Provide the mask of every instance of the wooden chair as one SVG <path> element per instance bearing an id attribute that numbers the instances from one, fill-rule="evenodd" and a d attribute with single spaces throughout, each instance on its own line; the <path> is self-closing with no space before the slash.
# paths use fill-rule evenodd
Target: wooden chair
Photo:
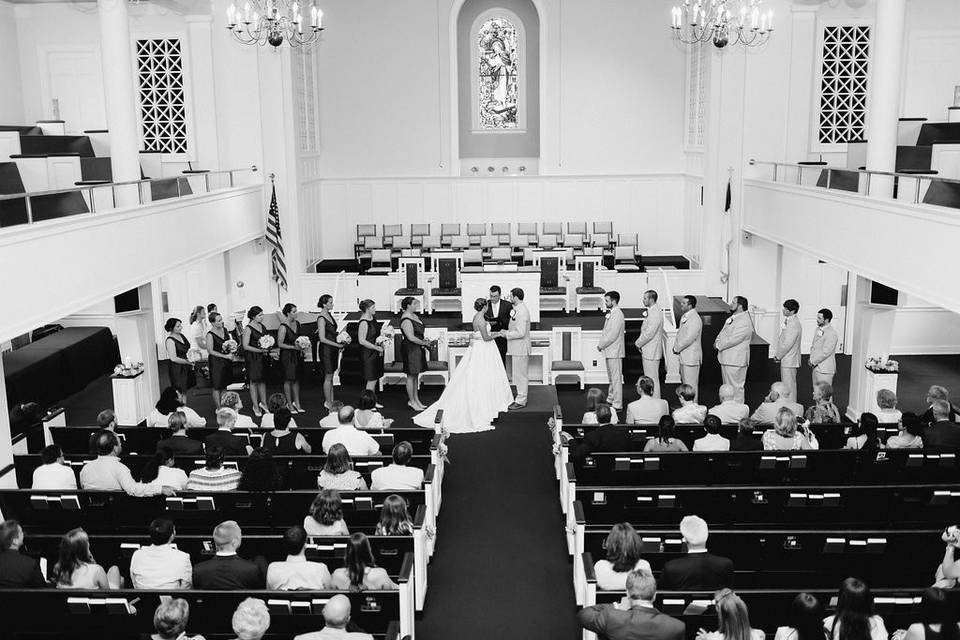
<path id="1" fill-rule="evenodd" d="M 612 237 L 613 231 L 613 226 L 612 222 L 608 221 L 606 222 L 594 222 L 592 230 L 594 234 L 606 234 Z"/>
<path id="2" fill-rule="evenodd" d="M 489 234 L 487 235 L 483 235 L 480 239 L 480 247 L 483 252 L 484 257 L 489 257 L 492 250 L 501 246 L 500 240 L 500 236 Z"/>
<path id="3" fill-rule="evenodd" d="M 587 242 L 584 234 L 576 233 L 568 233 L 563 240 L 563 246 L 568 249 L 572 249 L 575 255 L 578 254 L 582 254 Z"/>
<path id="4" fill-rule="evenodd" d="M 531 247 L 531 243 L 530 236 L 526 235 L 515 234 L 510 236 L 509 244 L 511 248 L 511 252 L 514 259 L 522 259 L 526 253 Z"/>
<path id="5" fill-rule="evenodd" d="M 551 235 L 558 238 L 563 235 L 563 225 L 559 222 L 545 222 L 542 224 L 541 235 L 546 236 Z"/>
<path id="6" fill-rule="evenodd" d="M 449 246 L 453 237 L 459 235 L 461 226 L 457 223 L 442 223 L 440 234 L 442 246 Z"/>
<path id="7" fill-rule="evenodd" d="M 383 230 L 382 235 L 384 242 L 384 246 L 393 246 L 393 238 L 403 235 L 402 225 L 398 224 L 393 225 L 383 225 Z"/>
<path id="8" fill-rule="evenodd" d="M 449 353 L 447 341 L 447 329 L 442 327 L 429 327 L 425 329 L 425 334 L 424 338 L 429 341 L 436 340 L 436 344 L 430 347 L 428 353 L 426 370 L 418 375 L 418 389 L 424 377 L 438 377 L 443 379 L 444 385 L 448 384 L 450 375 L 449 370 Z"/>
<path id="9" fill-rule="evenodd" d="M 404 251 L 412 249 L 412 238 L 408 236 L 392 236 L 391 248 L 394 258 L 404 255 Z"/>
<path id="10" fill-rule="evenodd" d="M 451 237 L 450 242 L 450 248 L 458 251 L 462 251 L 470 248 L 470 237 L 464 234 L 460 234 Z"/>
<path id="11" fill-rule="evenodd" d="M 378 382 L 378 389 L 382 392 L 386 384 L 391 381 L 398 381 L 402 383 L 406 382 L 406 375 L 404 371 L 402 356 L 400 350 L 402 347 L 402 341 L 400 329 L 396 328 L 393 336 L 383 343 L 384 351 L 384 372 Z"/>
<path id="12" fill-rule="evenodd" d="M 569 313 L 567 278 L 561 275 L 561 259 L 559 255 L 554 254 L 543 255 L 535 251 L 534 260 L 534 265 L 540 267 L 540 291 L 541 307 L 548 301 L 559 301 L 561 310 Z"/>
<path id="13" fill-rule="evenodd" d="M 358 224 L 356 227 L 356 238 L 354 246 L 355 252 L 355 258 L 359 260 L 363 251 L 366 247 L 366 239 L 369 237 L 373 237 L 377 236 L 377 224 Z M 368 254 L 365 258 L 369 258 Z"/>
<path id="14" fill-rule="evenodd" d="M 576 310 L 578 314 L 584 306 L 583 301 L 596 298 L 597 302 L 595 309 L 603 310 L 603 298 L 605 291 L 603 288 L 595 286 L 595 272 L 601 268 L 602 262 L 602 257 L 594 256 L 581 256 L 576 259 L 576 270 L 581 273 L 581 285 L 575 289 Z M 587 308 L 594 308 L 592 305 Z"/>
<path id="15" fill-rule="evenodd" d="M 431 234 L 431 224 L 412 224 L 410 228 L 411 245 L 415 247 L 418 246 L 422 246 L 422 238 Z"/>
<path id="16" fill-rule="evenodd" d="M 539 238 L 538 225 L 534 222 L 522 222 L 517 224 L 516 236 L 527 236 L 529 243 L 534 246 L 538 245 Z"/>
<path id="17" fill-rule="evenodd" d="M 470 240 L 470 246 L 479 246 L 481 242 L 481 238 L 487 233 L 487 224 L 467 224 L 467 235 Z"/>
<path id="18" fill-rule="evenodd" d="M 496 247 L 491 250 L 490 259 L 492 262 L 499 263 L 508 263 L 513 261 L 513 258 L 511 248 L 507 247 Z"/>
<path id="19" fill-rule="evenodd" d="M 476 249 L 471 248 L 463 251 L 463 266 L 482 266 L 483 262 L 483 254 L 482 250 L 478 248 Z"/>
<path id="20" fill-rule="evenodd" d="M 462 290 L 460 286 L 460 272 L 463 262 L 463 256 L 455 253 L 453 257 L 439 257 L 434 263 L 433 267 L 435 276 L 437 280 L 437 286 L 431 289 L 431 294 L 428 306 L 428 313 L 433 313 L 439 298 L 445 301 L 455 302 L 459 305 L 462 301 Z"/>
<path id="21" fill-rule="evenodd" d="M 581 359 L 582 341 L 582 329 L 578 326 L 556 326 L 552 329 L 551 344 L 550 384 L 556 384 L 560 376 L 572 376 L 578 379 L 580 389 L 584 389 L 585 381 L 585 368 Z"/>
<path id="22" fill-rule="evenodd" d="M 389 249 L 373 249 L 371 252 L 371 265 L 365 272 L 370 275 L 386 275 L 392 273 L 392 251 Z"/>
<path id="23" fill-rule="evenodd" d="M 490 234 L 498 237 L 501 246 L 509 246 L 511 233 L 510 228 L 510 223 L 492 223 L 491 226 Z"/>
<path id="24" fill-rule="evenodd" d="M 567 222 L 567 234 L 579 234 L 585 237 L 587 236 L 587 222 Z"/>
<path id="25" fill-rule="evenodd" d="M 357 253 L 357 259 L 361 261 L 371 259 L 373 250 L 383 249 L 383 241 L 381 237 L 372 235 L 368 235 L 363 237 L 362 243 Z"/>
<path id="26" fill-rule="evenodd" d="M 545 250 L 551 250 L 556 248 L 559 246 L 558 241 L 558 235 L 554 234 L 546 234 L 539 237 L 538 242 L 538 248 Z"/>
<path id="27" fill-rule="evenodd" d="M 614 250 L 614 267 L 617 272 L 639 272 L 640 268 L 637 263 L 634 246 L 626 245 L 617 245 Z"/>
<path id="28" fill-rule="evenodd" d="M 437 235 L 420 236 L 420 245 L 422 250 L 427 252 L 439 250 L 442 248 L 442 236 Z"/>
<path id="29" fill-rule="evenodd" d="M 405 286 L 395 291 L 392 301 L 391 311 L 395 313 L 398 311 L 400 300 L 406 297 L 414 297 L 420 302 L 421 308 L 426 308 L 425 297 L 425 291 L 421 284 L 421 277 L 424 272 L 424 262 L 422 258 L 407 258 L 401 257 L 399 260 L 399 271 L 405 275 Z"/>

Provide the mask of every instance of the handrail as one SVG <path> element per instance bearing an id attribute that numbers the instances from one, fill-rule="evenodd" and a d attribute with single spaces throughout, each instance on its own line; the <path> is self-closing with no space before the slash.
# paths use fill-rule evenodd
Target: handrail
<path id="1" fill-rule="evenodd" d="M 840 171 L 851 173 L 892 177 L 899 177 L 911 179 L 925 179 L 929 180 L 955 184 L 960 184 L 960 179 L 941 177 L 935 174 L 894 172 L 865 169 L 854 169 L 829 165 L 793 163 L 770 161 L 763 161 L 754 159 L 750 159 L 748 163 L 752 166 L 757 165 L 765 165 L 777 167 L 787 167 L 799 169 L 815 169 L 821 171 L 825 170 L 832 171 Z"/>

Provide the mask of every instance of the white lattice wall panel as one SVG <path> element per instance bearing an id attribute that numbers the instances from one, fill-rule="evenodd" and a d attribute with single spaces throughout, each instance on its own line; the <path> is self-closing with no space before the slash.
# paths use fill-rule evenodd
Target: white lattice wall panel
<path id="1" fill-rule="evenodd" d="M 870 27 L 865 25 L 853 26 L 824 26 L 822 53 L 820 107 L 819 116 L 818 135 L 820 144 L 835 144 L 864 139 L 866 134 L 867 98 L 870 34 Z"/>
<path id="2" fill-rule="evenodd" d="M 137 40 L 137 60 L 142 141 L 144 149 L 166 153 L 187 153 L 187 132 L 183 64 L 181 56 L 181 43 L 178 38 Z"/>

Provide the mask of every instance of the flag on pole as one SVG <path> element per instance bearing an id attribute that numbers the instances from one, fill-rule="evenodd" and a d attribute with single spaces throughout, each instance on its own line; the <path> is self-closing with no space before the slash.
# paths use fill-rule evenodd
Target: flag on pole
<path id="1" fill-rule="evenodd" d="M 275 185 L 273 185 L 271 200 L 267 217 L 266 240 L 271 246 L 272 277 L 276 281 L 278 286 L 287 291 L 288 286 L 285 263 Z"/>
<path id="2" fill-rule="evenodd" d="M 732 169 L 729 170 L 728 183 L 726 187 L 721 227 L 721 263 L 720 268 L 721 274 L 720 281 L 725 284 L 729 282 L 730 267 L 730 253 L 733 236 L 732 227 L 732 216 L 730 211 L 732 203 Z"/>

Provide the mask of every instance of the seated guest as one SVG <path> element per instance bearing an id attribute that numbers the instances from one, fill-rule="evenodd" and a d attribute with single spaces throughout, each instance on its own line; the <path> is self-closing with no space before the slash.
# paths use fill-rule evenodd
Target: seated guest
<path id="1" fill-rule="evenodd" d="M 921 415 L 921 419 L 924 424 L 929 426 L 938 420 L 934 414 L 933 406 L 935 401 L 940 400 L 946 402 L 950 408 L 947 420 L 955 422 L 957 418 L 950 402 L 949 393 L 945 387 L 938 385 L 932 385 L 929 389 L 926 396 L 927 410 Z"/>
<path id="2" fill-rule="evenodd" d="M 97 419 L 97 424 L 100 430 L 107 430 L 114 433 L 117 426 L 115 412 L 111 409 L 105 409 L 98 414 Z M 98 431 L 90 434 L 88 451 L 92 455 L 96 455 L 96 440 Z"/>
<path id="3" fill-rule="evenodd" d="M 376 392 L 365 388 L 361 393 L 355 413 L 354 418 L 354 423 L 357 428 L 362 429 L 379 429 L 388 428 L 393 424 L 394 420 L 385 418 L 377 410 L 378 406 Z"/>
<path id="4" fill-rule="evenodd" d="M 220 408 L 228 408 L 233 410 L 237 415 L 235 426 L 239 428 L 255 429 L 257 426 L 251 417 L 239 413 L 243 406 L 242 401 L 239 394 L 233 391 L 227 391 L 221 394 L 220 403 Z"/>
<path id="5" fill-rule="evenodd" d="M 943 450 L 952 451 L 960 450 L 960 425 L 953 421 L 951 417 L 952 411 L 950 404 L 944 400 L 934 400 L 932 404 L 932 413 L 934 421 L 925 431 L 923 438 L 926 447 Z"/>
<path id="6" fill-rule="evenodd" d="M 50 445 L 41 450 L 40 455 L 42 464 L 34 470 L 32 478 L 32 489 L 66 490 L 77 489 L 77 482 L 76 475 L 71 467 L 65 464 L 63 453 L 57 445 Z"/>
<path id="7" fill-rule="evenodd" d="M 173 452 L 169 448 L 162 447 L 155 453 L 153 458 L 145 464 L 140 480 L 145 483 L 159 481 L 161 485 L 171 487 L 178 491 L 182 491 L 186 489 L 188 482 L 186 471 L 175 466 L 175 460 Z"/>
<path id="8" fill-rule="evenodd" d="M 610 640 L 683 640 L 685 636 L 685 623 L 660 612 L 654 606 L 657 584 L 650 571 L 636 570 L 629 573 L 625 582 L 629 608 L 625 609 L 622 605 L 610 603 L 585 607 L 578 613 L 579 624 L 584 628 Z"/>
<path id="9" fill-rule="evenodd" d="M 680 525 L 680 533 L 687 546 L 687 552 L 685 556 L 668 561 L 664 566 L 661 578 L 664 589 L 683 591 L 698 591 L 718 589 L 731 586 L 733 582 L 734 566 L 730 559 L 708 553 L 706 545 L 709 534 L 707 523 L 700 517 L 692 515 L 682 518 Z"/>
<path id="10" fill-rule="evenodd" d="M 688 451 L 686 444 L 674 436 L 676 429 L 674 419 L 669 415 L 665 415 L 660 418 L 658 428 L 658 433 L 657 437 L 648 439 L 644 447 L 644 452 L 686 451 Z"/>
<path id="11" fill-rule="evenodd" d="M 5 520 L 0 525 L 0 588 L 41 588 L 47 586 L 38 561 L 20 552 L 24 541 L 24 533 L 18 521 L 14 520 Z"/>
<path id="12" fill-rule="evenodd" d="M 640 398 L 627 405 L 626 424 L 657 424 L 662 416 L 669 415 L 668 401 L 653 397 L 655 388 L 653 379 L 642 375 L 638 380 L 636 385 Z"/>
<path id="13" fill-rule="evenodd" d="M 348 632 L 346 628 L 350 621 L 351 611 L 351 602 L 346 596 L 339 594 L 332 597 L 324 606 L 322 612 L 324 620 L 324 628 L 319 631 L 296 635 L 293 640 L 373 640 L 373 636 L 367 633 L 355 632 Z"/>
<path id="14" fill-rule="evenodd" d="M 261 569 L 256 563 L 243 559 L 237 555 L 237 549 L 241 546 L 242 534 L 240 527 L 235 521 L 229 520 L 218 524 L 213 533 L 213 540 L 217 554 L 211 559 L 195 565 L 193 572 L 193 588 L 204 590 L 227 590 L 260 589 L 264 588 L 264 579 Z"/>
<path id="15" fill-rule="evenodd" d="M 720 403 L 711 408 L 707 413 L 718 416 L 723 424 L 737 424 L 744 418 L 749 417 L 749 406 L 736 400 L 736 390 L 732 384 L 722 384 L 718 392 Z"/>
<path id="16" fill-rule="evenodd" d="M 182 391 L 177 386 L 171 386 L 164 389 L 154 409 L 146 418 L 146 427 L 167 427 L 169 415 L 175 411 L 184 413 L 189 427 L 200 428 L 206 426 L 206 420 L 198 415 L 195 411 L 186 405 L 186 399 Z"/>
<path id="17" fill-rule="evenodd" d="M 409 535 L 413 533 L 413 523 L 408 512 L 406 500 L 394 493 L 386 498 L 381 509 L 380 520 L 375 529 L 375 535 L 392 536 Z"/>
<path id="18" fill-rule="evenodd" d="M 90 550 L 89 539 L 85 531 L 81 528 L 75 528 L 65 534 L 61 540 L 58 561 L 53 569 L 52 580 L 57 588 L 68 589 L 122 589 L 122 580 L 118 567 L 112 566 L 107 572 L 100 565 L 95 563 Z"/>
<path id="19" fill-rule="evenodd" d="M 876 414 L 865 412 L 861 414 L 857 425 L 854 428 L 852 436 L 848 438 L 844 447 L 846 449 L 877 449 L 880 445 L 878 434 L 878 423 Z"/>
<path id="20" fill-rule="evenodd" d="M 651 574 L 651 568 L 649 562 L 641 557 L 642 546 L 640 537 L 630 523 L 619 523 L 612 527 L 605 541 L 606 558 L 595 561 L 594 570 L 596 575 L 597 589 L 606 590 L 622 590 L 626 588 L 626 582 L 629 574 L 637 569 Z"/>
<path id="21" fill-rule="evenodd" d="M 286 396 L 282 393 L 275 393 L 270 395 L 267 401 L 267 410 L 262 416 L 260 424 L 261 429 L 274 428 L 274 415 L 278 409 L 283 408 L 289 409 L 289 405 Z M 290 418 L 289 429 L 296 429 L 297 425 L 294 419 Z"/>
<path id="22" fill-rule="evenodd" d="M 339 412 L 344 406 L 343 401 L 335 400 L 330 403 L 330 408 L 328 414 L 319 421 L 319 426 L 322 428 L 334 428 L 340 425 Z"/>
<path id="23" fill-rule="evenodd" d="M 282 541 L 282 546 L 286 556 L 286 560 L 269 563 L 266 576 L 266 589 L 271 590 L 321 590 L 326 589 L 330 582 L 330 572 L 324 563 L 307 561 L 305 553 L 307 534 L 302 526 L 293 526 L 285 531 Z"/>
<path id="24" fill-rule="evenodd" d="M 808 593 L 799 593 L 793 600 L 788 617 L 788 626 L 779 627 L 776 632 L 774 640 L 827 640 L 823 628 L 823 609 L 816 597 Z"/>
<path id="25" fill-rule="evenodd" d="M 888 389 L 879 389 L 876 395 L 876 402 L 879 408 L 877 415 L 880 424 L 892 424 L 899 423 L 902 416 L 901 412 L 896 408 L 898 400 L 896 394 L 892 391 Z"/>
<path id="26" fill-rule="evenodd" d="M 840 412 L 833 401 L 833 390 L 831 385 L 824 381 L 819 381 L 814 385 L 813 394 L 814 405 L 808 408 L 805 415 L 806 421 L 816 424 L 837 424 L 841 422 Z"/>
<path id="27" fill-rule="evenodd" d="M 693 447 L 693 451 L 727 451 L 731 449 L 731 441 L 720 435 L 721 419 L 714 415 L 707 415 L 703 421 L 704 427 L 707 433 L 706 435 L 694 441 Z"/>
<path id="28" fill-rule="evenodd" d="M 172 433 L 170 437 L 162 439 L 157 443 L 157 449 L 166 448 L 170 449 L 175 455 L 192 456 L 198 456 L 203 454 L 203 444 L 196 440 L 189 438 L 187 432 L 187 422 L 185 414 L 178 410 L 170 414 L 168 418 L 168 425 Z"/>
<path id="29" fill-rule="evenodd" d="M 628 428 L 624 425 L 611 424 L 613 409 L 604 403 L 600 403 L 596 408 L 594 412 L 598 427 L 587 432 L 577 446 L 570 451 L 570 456 L 575 460 L 580 461 L 595 452 L 616 451 L 625 451 L 630 449 L 630 436 Z"/>
<path id="30" fill-rule="evenodd" d="M 274 492 L 283 489 L 283 475 L 270 454 L 262 447 L 257 447 L 252 451 L 242 472 L 238 487 L 240 491 L 263 492 Z"/>
<path id="31" fill-rule="evenodd" d="M 187 489 L 191 491 L 210 492 L 232 491 L 237 489 L 241 478 L 241 473 L 237 468 L 233 467 L 228 468 L 223 466 L 224 456 L 223 449 L 217 445 L 209 445 L 206 450 L 205 455 L 206 463 L 203 468 L 193 470 L 189 475 Z"/>
<path id="32" fill-rule="evenodd" d="M 373 470 L 371 474 L 371 490 L 392 490 L 399 491 L 420 489 L 423 483 L 424 473 L 422 469 L 408 466 L 413 454 L 412 445 L 406 441 L 401 441 L 394 446 L 392 453 L 392 464 Z"/>
<path id="33" fill-rule="evenodd" d="M 238 606 L 232 617 L 231 623 L 233 631 L 237 636 L 237 640 L 261 640 L 269 629 L 270 623 L 269 609 L 263 600 L 254 598 L 245 598 Z"/>
<path id="34" fill-rule="evenodd" d="M 309 514 L 304 518 L 303 526 L 309 536 L 326 536 L 349 535 L 349 531 L 343 518 L 341 497 L 337 490 L 326 489 L 319 492 L 310 506 Z"/>
<path id="35" fill-rule="evenodd" d="M 148 533 L 152 545 L 143 547 L 134 552 L 130 562 L 130 574 L 133 589 L 192 589 L 192 567 L 190 555 L 177 549 L 173 544 L 177 533 L 171 520 L 160 518 L 150 522 Z"/>
<path id="36" fill-rule="evenodd" d="M 770 390 L 764 401 L 756 410 L 751 417 L 761 424 L 771 424 L 775 422 L 776 415 L 781 408 L 787 408 L 791 410 L 795 416 L 802 416 L 804 412 L 802 405 L 792 401 L 789 397 L 789 391 L 786 385 L 781 382 L 776 382 L 771 385 Z"/>
<path id="37" fill-rule="evenodd" d="M 312 448 L 303 435 L 295 431 L 290 430 L 290 424 L 292 420 L 292 415 L 289 409 L 281 406 L 274 414 L 274 428 L 263 437 L 263 448 L 271 454 L 278 455 L 311 454 Z"/>
<path id="38" fill-rule="evenodd" d="M 922 436 L 924 433 L 924 426 L 919 417 L 915 414 L 911 412 L 902 413 L 900 429 L 899 434 L 889 437 L 886 443 L 886 447 L 894 449 L 901 448 L 923 448 L 923 443 Z"/>
<path id="39" fill-rule="evenodd" d="M 786 407 L 782 407 L 777 411 L 773 428 L 766 430 L 762 435 L 761 440 L 764 450 L 795 450 L 818 449 L 819 444 L 814 434 L 807 423 L 803 423 L 798 426 L 796 417 L 792 410 Z"/>
<path id="40" fill-rule="evenodd" d="M 116 491 L 123 491 L 132 496 L 140 497 L 157 495 L 161 493 L 165 495 L 174 495 L 174 489 L 162 485 L 158 480 L 145 484 L 134 481 L 130 469 L 120 461 L 121 446 L 118 438 L 113 432 L 103 431 L 98 435 L 97 444 L 98 457 L 84 464 L 80 473 L 80 486 L 85 490 Z"/>
<path id="41" fill-rule="evenodd" d="M 746 605 L 741 598 L 728 588 L 725 588 L 716 593 L 714 597 L 715 606 L 717 613 L 718 627 L 717 631 L 707 632 L 701 629 L 696 636 L 696 640 L 765 640 L 765 634 L 762 630 L 751 628 L 748 611 Z"/>
<path id="42" fill-rule="evenodd" d="M 344 560 L 344 567 L 335 570 L 331 579 L 331 588 L 346 591 L 361 591 L 394 589 L 398 588 L 384 569 L 377 566 L 369 541 L 366 535 L 362 533 L 353 533 L 347 545 Z"/>
<path id="43" fill-rule="evenodd" d="M 188 636 L 185 632 L 189 619 L 189 604 L 184 598 L 172 598 L 161 601 L 156 610 L 153 617 L 153 622 L 156 633 L 150 636 L 151 640 L 204 640 L 202 635 Z"/>
<path id="44" fill-rule="evenodd" d="M 737 437 L 731 442 L 730 451 L 757 451 L 763 449 L 763 445 L 760 439 L 755 438 L 753 434 L 757 423 L 747 416 L 739 421 Z"/>
<path id="45" fill-rule="evenodd" d="M 606 392 L 598 388 L 590 388 L 587 393 L 586 402 L 586 410 L 581 419 L 581 424 L 597 424 L 599 423 L 596 411 L 599 405 L 603 404 L 607 404 L 607 397 Z M 608 422 L 616 424 L 619 421 L 615 410 L 610 406 L 611 416 Z"/>
<path id="46" fill-rule="evenodd" d="M 887 640 L 888 634 L 882 618 L 873 614 L 873 597 L 867 585 L 859 579 L 847 578 L 841 584 L 838 595 L 835 615 L 826 616 L 823 621 L 824 629 L 831 640 Z"/>
<path id="47" fill-rule="evenodd" d="M 940 588 L 930 587 L 923 592 L 920 604 L 920 621 L 911 625 L 907 630 L 904 640 L 956 640 L 960 635 L 960 625 L 957 611 L 951 604 L 947 592 Z"/>
<path id="48" fill-rule="evenodd" d="M 324 435 L 321 445 L 324 452 L 328 452 L 333 445 L 338 444 L 344 445 L 351 456 L 370 456 L 379 455 L 380 451 L 379 444 L 367 433 L 357 429 L 354 425 L 354 409 L 348 405 L 344 405 L 338 412 L 339 425 Z"/>
<path id="49" fill-rule="evenodd" d="M 353 470 L 350 456 L 346 448 L 341 444 L 333 444 L 327 454 L 326 462 L 317 479 L 318 489 L 335 489 L 348 491 L 361 490 L 367 490 L 366 482 L 359 472 Z"/>
<path id="50" fill-rule="evenodd" d="M 248 444 L 248 441 L 232 433 L 232 429 L 236 426 L 236 412 L 228 408 L 221 408 L 216 411 L 216 416 L 218 427 L 217 431 L 207 436 L 204 441 L 205 449 L 213 445 L 217 445 L 222 449 L 225 456 L 246 456 L 252 451 L 252 447 Z"/>
<path id="51" fill-rule="evenodd" d="M 707 413 L 707 407 L 696 403 L 696 393 L 693 387 L 688 384 L 680 384 L 676 390 L 676 394 L 680 402 L 680 407 L 673 412 L 673 417 L 676 424 L 698 424 L 702 423 Z"/>

